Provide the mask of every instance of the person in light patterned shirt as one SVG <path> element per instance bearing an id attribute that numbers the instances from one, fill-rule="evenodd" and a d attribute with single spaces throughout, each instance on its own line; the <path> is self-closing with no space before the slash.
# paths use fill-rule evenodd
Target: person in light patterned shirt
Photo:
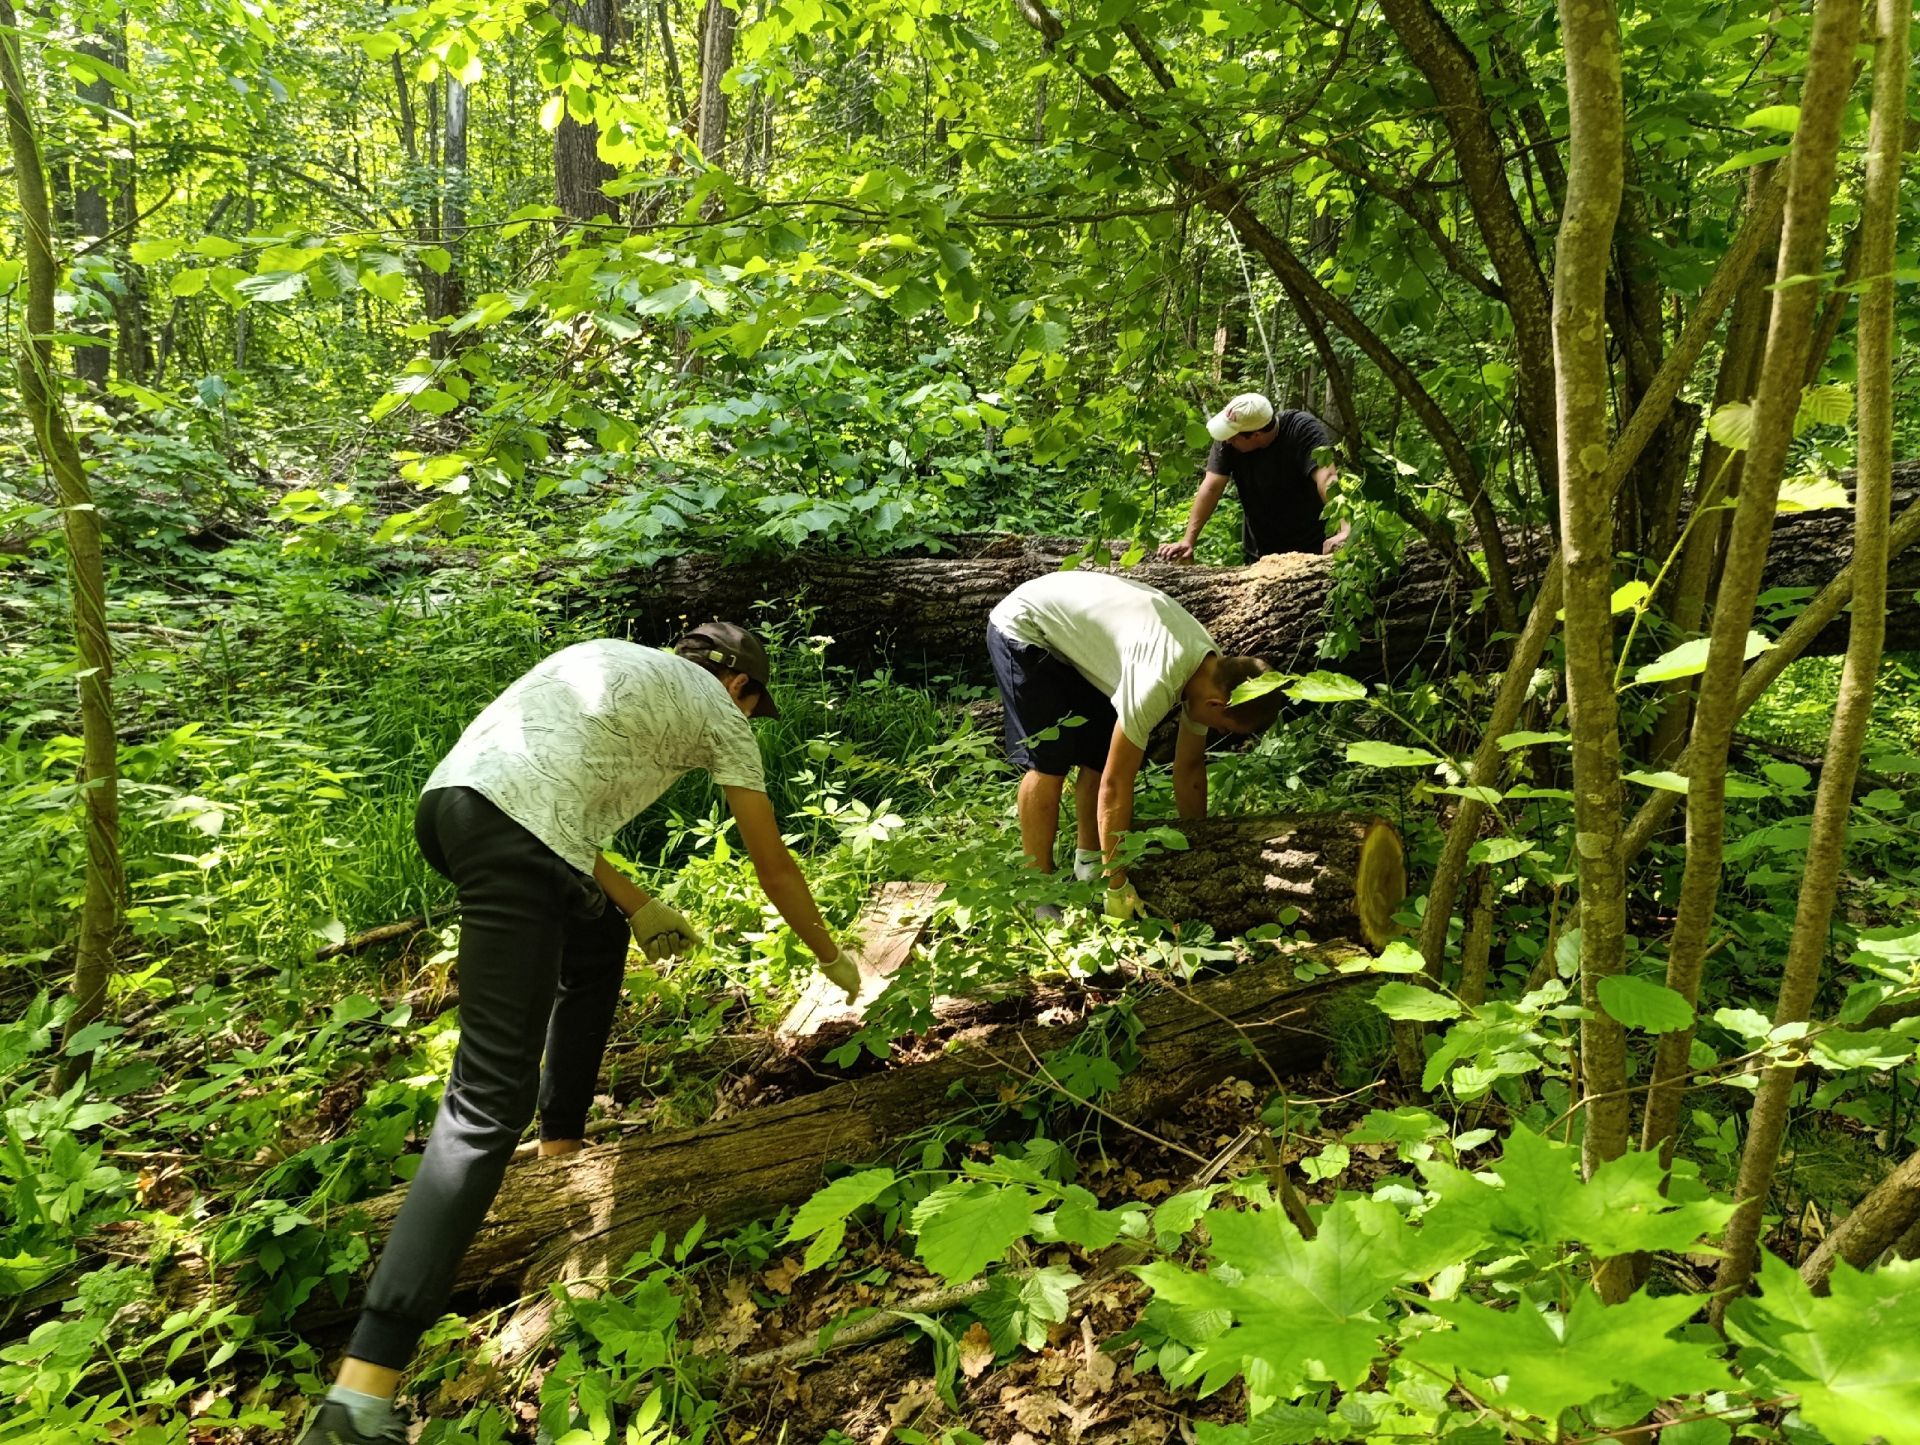
<path id="1" fill-rule="evenodd" d="M 859 970 L 834 942 L 784 841 L 766 791 L 760 755 L 748 718 L 776 716 L 766 652 L 757 637 L 730 623 L 708 623 L 685 635 L 672 654 L 609 638 L 556 651 L 514 682 L 475 719 L 429 777 L 416 814 L 416 838 L 428 862 L 457 886 L 462 922 L 459 961 L 461 1037 L 440 1110 L 376 1271 L 336 1384 L 309 1418 L 302 1445 L 355 1445 L 406 1438 L 390 1403 L 423 1329 L 443 1311 L 460 1260 L 495 1196 L 516 1143 L 538 1106 L 542 1155 L 578 1150 L 623 977 L 629 935 L 654 959 L 678 952 L 700 941 L 688 919 L 635 886 L 602 855 L 601 846 L 688 770 L 704 769 L 723 790 L 762 888 L 827 973 L 852 999 L 859 989 Z"/>

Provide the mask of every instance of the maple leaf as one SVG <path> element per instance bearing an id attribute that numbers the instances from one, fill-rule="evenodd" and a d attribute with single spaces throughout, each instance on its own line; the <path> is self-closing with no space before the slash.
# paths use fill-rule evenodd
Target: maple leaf
<path id="1" fill-rule="evenodd" d="M 1447 1371 L 1462 1370 L 1496 1383 L 1492 1402 L 1554 1423 L 1567 1410 L 1630 1386 L 1662 1400 L 1727 1387 L 1734 1382 L 1726 1366 L 1707 1343 L 1669 1338 L 1700 1306 L 1691 1296 L 1653 1298 L 1642 1293 L 1609 1307 L 1591 1289 L 1581 1289 L 1566 1313 L 1523 1300 L 1504 1310 L 1468 1301 L 1426 1300 L 1426 1309 L 1454 1327 L 1427 1333 L 1409 1344 L 1405 1353 L 1414 1360 Z"/>
<path id="2" fill-rule="evenodd" d="M 1818 1298 L 1791 1267 L 1770 1254 L 1763 1257 L 1759 1298 L 1736 1301 L 1728 1311 L 1729 1332 L 1742 1347 L 1740 1359 L 1747 1374 L 1783 1392 L 1800 1395 L 1800 1413 L 1832 1441 L 1911 1440 L 1915 1421 L 1920 1419 L 1920 1376 L 1913 1367 L 1913 1341 L 1920 1328 L 1920 1261 L 1891 1261 L 1869 1274 L 1839 1262 L 1830 1280 L 1831 1294 Z"/>

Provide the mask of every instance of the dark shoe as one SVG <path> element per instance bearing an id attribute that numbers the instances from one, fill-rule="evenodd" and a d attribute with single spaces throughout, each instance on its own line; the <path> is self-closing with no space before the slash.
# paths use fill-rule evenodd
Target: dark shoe
<path id="1" fill-rule="evenodd" d="M 360 1428 L 345 1405 L 333 1400 L 321 1400 L 309 1414 L 305 1427 L 295 1445 L 405 1445 L 408 1440 L 408 1426 L 398 1415 L 392 1416 L 387 1424 L 369 1434 Z"/>

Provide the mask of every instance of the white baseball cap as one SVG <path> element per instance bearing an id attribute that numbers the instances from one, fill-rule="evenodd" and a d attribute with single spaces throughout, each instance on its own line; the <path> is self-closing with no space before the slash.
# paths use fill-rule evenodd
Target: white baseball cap
<path id="1" fill-rule="evenodd" d="M 1225 408 L 1208 420 L 1207 429 L 1213 440 L 1224 442 L 1236 435 L 1262 430 L 1271 423 L 1275 415 L 1273 405 L 1266 396 L 1256 393 L 1244 393 L 1236 396 L 1229 401 Z"/>

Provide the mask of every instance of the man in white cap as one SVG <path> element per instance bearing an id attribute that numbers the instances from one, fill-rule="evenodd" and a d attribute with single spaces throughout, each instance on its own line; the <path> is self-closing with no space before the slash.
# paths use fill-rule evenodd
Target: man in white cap
<path id="1" fill-rule="evenodd" d="M 1272 553 L 1332 554 L 1346 541 L 1350 528 L 1344 524 L 1334 536 L 1327 538 L 1321 513 L 1337 474 L 1331 462 L 1320 458 L 1331 449 L 1332 440 L 1324 424 L 1308 411 L 1277 412 L 1268 398 L 1255 392 L 1236 396 L 1206 424 L 1213 443 L 1182 540 L 1160 546 L 1157 554 L 1162 561 L 1190 561 L 1201 532 L 1230 482 L 1236 485 L 1243 512 L 1242 547 L 1248 563 Z"/>

